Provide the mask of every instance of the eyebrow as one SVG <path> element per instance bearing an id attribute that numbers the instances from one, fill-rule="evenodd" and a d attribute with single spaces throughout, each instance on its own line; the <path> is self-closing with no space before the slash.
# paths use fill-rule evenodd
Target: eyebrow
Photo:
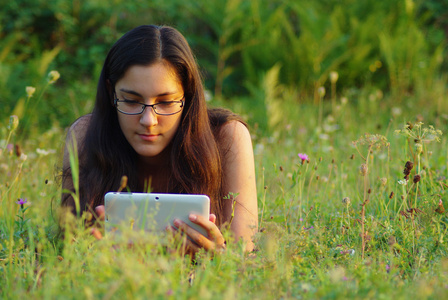
<path id="1" fill-rule="evenodd" d="M 135 91 L 122 88 L 121 87 L 120 91 L 126 93 L 130 94 L 143 98 L 143 96 L 139 93 Z M 155 97 L 167 96 L 176 94 L 179 92 L 167 92 L 159 94 Z"/>

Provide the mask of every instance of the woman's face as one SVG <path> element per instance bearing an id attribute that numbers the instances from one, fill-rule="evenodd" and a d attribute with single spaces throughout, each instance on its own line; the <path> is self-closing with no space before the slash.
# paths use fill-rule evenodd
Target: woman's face
<path id="1" fill-rule="evenodd" d="M 159 62 L 149 66 L 142 66 L 138 65 L 130 67 L 122 78 L 116 83 L 115 88 L 116 98 L 119 100 L 127 100 L 134 101 L 146 104 L 156 104 L 161 102 L 182 100 L 184 92 L 180 81 L 175 71 L 168 63 Z M 119 124 L 124 135 L 129 143 L 138 154 L 142 158 L 147 161 L 156 163 L 157 156 L 165 150 L 172 140 L 180 124 L 182 112 L 182 110 L 176 114 L 172 115 L 156 115 L 152 107 L 146 107 L 142 114 L 136 115 L 127 115 L 117 111 Z"/>

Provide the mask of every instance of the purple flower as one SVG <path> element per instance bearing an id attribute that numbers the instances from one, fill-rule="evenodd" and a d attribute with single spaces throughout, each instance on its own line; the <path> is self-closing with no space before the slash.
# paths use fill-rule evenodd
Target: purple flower
<path id="1" fill-rule="evenodd" d="M 309 161 L 309 158 L 307 154 L 303 153 L 298 153 L 299 158 L 302 160 L 302 165 L 304 162 L 305 161 Z"/>
<path id="2" fill-rule="evenodd" d="M 26 203 L 27 203 L 27 198 L 24 199 L 20 198 L 19 198 L 16 203 L 20 205 L 22 205 Z"/>

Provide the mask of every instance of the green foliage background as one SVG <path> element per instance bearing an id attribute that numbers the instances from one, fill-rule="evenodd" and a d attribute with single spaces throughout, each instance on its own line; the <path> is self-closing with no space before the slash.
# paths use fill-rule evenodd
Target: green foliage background
<path id="1" fill-rule="evenodd" d="M 446 40 L 448 0 L 364 0 L 326 0 L 306 1 L 286 0 L 108 1 L 18 0 L 0 2 L 0 218 L 0 298 L 129 298 L 250 299 L 294 298 L 443 299 L 447 297 L 448 261 L 448 217 L 441 204 L 447 205 L 448 171 L 448 122 Z M 165 251 L 157 239 L 144 235 L 141 242 L 129 248 L 127 235 L 122 242 L 105 239 L 97 242 L 80 220 L 60 240 L 58 222 L 61 153 L 65 129 L 78 117 L 91 111 L 96 91 L 96 82 L 106 53 L 117 38 L 136 25 L 152 23 L 172 25 L 183 32 L 195 51 L 211 98 L 210 105 L 230 107 L 248 121 L 253 140 L 256 169 L 260 228 L 255 237 L 256 251 L 249 254 L 242 253 L 240 245 L 230 242 L 226 252 L 213 258 L 202 252 L 194 265 L 187 258 Z M 443 131 L 441 142 L 435 142 L 430 129 L 425 138 L 415 137 L 420 121 Z M 406 161 L 414 162 L 409 183 L 401 186 Z M 55 84 L 48 84 L 47 73 L 57 69 L 62 76 Z M 20 124 L 16 132 L 8 125 L 11 114 L 19 115 Z M 37 90 L 27 106 L 26 86 L 35 86 Z M 297 152 L 308 153 L 310 162 L 301 162 Z M 330 72 L 338 72 L 338 80 L 330 82 Z M 368 165 L 368 173 L 360 174 L 361 163 Z M 20 198 L 29 200 L 23 207 L 15 202 Z M 412 182 L 414 174 L 422 177 L 418 184 Z M 403 129 L 405 136 L 394 134 L 395 129 Z M 422 144 L 423 153 L 417 153 L 416 144 Z"/>
<path id="2" fill-rule="evenodd" d="M 311 100 L 317 101 L 317 88 L 321 86 L 330 87 L 328 77 L 331 70 L 339 73 L 338 94 L 351 96 L 361 88 L 377 89 L 393 95 L 395 101 L 400 102 L 409 95 L 424 95 L 427 101 L 435 97 L 432 92 L 444 90 L 446 79 L 446 16 L 448 9 L 447 1 L 420 1 L 404 0 L 382 1 L 329 0 L 311 1 L 278 0 L 176 1 L 69 1 L 63 0 L 47 1 L 14 0 L 3 4 L 0 11 L 0 97 L 2 104 L 0 119 L 4 120 L 19 109 L 25 95 L 24 87 L 29 85 L 39 87 L 49 70 L 56 69 L 62 74 L 61 78 L 38 108 L 39 126 L 47 129 L 57 121 L 66 127 L 77 117 L 90 111 L 94 100 L 96 82 L 106 53 L 117 38 L 130 29 L 141 24 L 162 24 L 174 26 L 184 33 L 194 50 L 204 75 L 205 84 L 216 99 L 255 98 L 263 75 L 277 64 L 279 68 L 278 83 L 293 91 L 296 102 Z M 250 105 L 265 105 L 257 102 Z"/>

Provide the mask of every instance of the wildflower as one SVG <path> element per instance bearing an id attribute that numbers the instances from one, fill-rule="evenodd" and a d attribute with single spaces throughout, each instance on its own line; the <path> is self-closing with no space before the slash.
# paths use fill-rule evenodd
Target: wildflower
<path id="1" fill-rule="evenodd" d="M 381 185 L 384 186 L 387 184 L 387 178 L 383 177 L 384 178 L 380 178 Z"/>
<path id="2" fill-rule="evenodd" d="M 56 153 L 56 150 L 52 149 L 47 150 L 38 148 L 36 150 L 37 155 L 38 154 L 44 156 L 46 156 L 53 153 Z"/>
<path id="3" fill-rule="evenodd" d="M 330 82 L 333 84 L 337 82 L 339 76 L 337 72 L 336 71 L 332 71 L 332 73 L 331 71 L 329 75 L 330 79 Z"/>
<path id="4" fill-rule="evenodd" d="M 9 143 L 6 147 L 7 152 L 10 156 L 11 155 L 13 154 L 14 146 L 14 145 Z"/>
<path id="5" fill-rule="evenodd" d="M 396 117 L 400 116 L 402 113 L 402 112 L 401 108 L 397 107 L 393 107 L 391 111 L 393 116 Z"/>
<path id="6" fill-rule="evenodd" d="M 403 185 L 407 185 L 408 181 L 406 180 L 400 180 L 399 179 L 398 184 Z"/>
<path id="7" fill-rule="evenodd" d="M 48 80 L 50 84 L 55 83 L 60 77 L 60 73 L 58 71 L 54 70 L 50 71 L 52 72 L 49 72 L 48 76 Z"/>
<path id="8" fill-rule="evenodd" d="M 301 159 L 302 163 L 303 165 L 305 161 L 309 161 L 309 158 L 307 154 L 303 153 L 298 153 L 298 157 Z"/>
<path id="9" fill-rule="evenodd" d="M 27 198 L 24 199 L 20 198 L 16 201 L 17 204 L 21 206 L 22 209 L 23 207 L 23 205 L 27 203 Z"/>
<path id="10" fill-rule="evenodd" d="M 363 176 L 367 175 L 368 171 L 368 165 L 366 164 L 362 164 L 360 167 L 360 174 Z"/>
<path id="11" fill-rule="evenodd" d="M 17 128 L 19 124 L 19 120 L 18 116 L 14 115 L 11 115 L 10 118 L 8 128 L 10 131 L 14 131 L 16 128 L 17 130 Z"/>
<path id="12" fill-rule="evenodd" d="M 326 92 L 324 87 L 322 86 L 317 89 L 317 94 L 318 92 L 319 97 L 323 98 L 324 97 Z"/>
<path id="13" fill-rule="evenodd" d="M 36 88 L 31 86 L 27 86 L 26 89 L 26 93 L 28 98 L 31 98 L 35 92 L 36 90 Z"/>
<path id="14" fill-rule="evenodd" d="M 436 212 L 439 214 L 443 214 L 445 212 L 445 208 L 444 210 L 442 199 L 440 199 L 439 202 L 438 206 L 435 211 Z"/>
<path id="15" fill-rule="evenodd" d="M 349 197 L 344 197 L 342 201 L 342 203 L 346 205 L 347 206 L 349 206 L 351 201 Z"/>

